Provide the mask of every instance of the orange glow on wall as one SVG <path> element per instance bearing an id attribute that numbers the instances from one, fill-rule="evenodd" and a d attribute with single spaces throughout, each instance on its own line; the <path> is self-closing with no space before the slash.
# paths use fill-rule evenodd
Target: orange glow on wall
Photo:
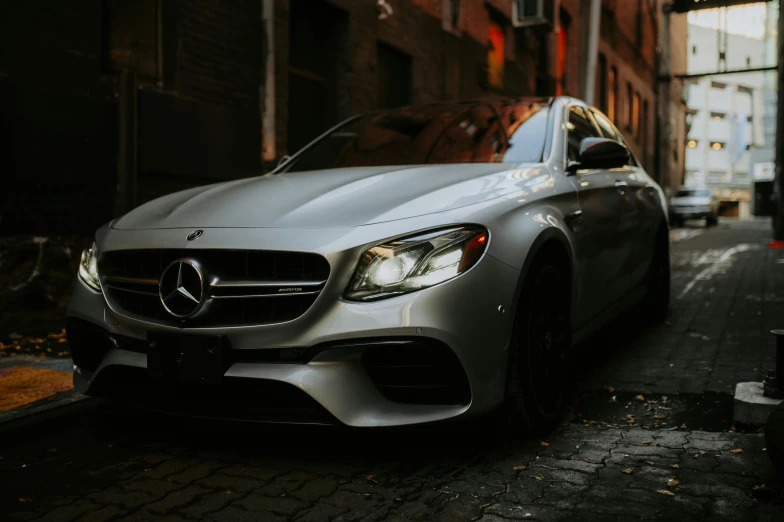
<path id="1" fill-rule="evenodd" d="M 490 20 L 488 24 L 489 28 L 488 39 L 489 39 L 488 62 L 488 81 L 491 87 L 499 89 L 503 89 L 504 85 L 505 38 L 504 32 L 502 27 L 496 23 Z"/>

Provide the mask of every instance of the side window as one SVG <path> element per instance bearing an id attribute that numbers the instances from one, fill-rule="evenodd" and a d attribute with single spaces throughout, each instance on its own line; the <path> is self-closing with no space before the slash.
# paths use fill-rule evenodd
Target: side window
<path id="1" fill-rule="evenodd" d="M 568 122 L 567 126 L 568 132 L 568 159 L 574 161 L 578 161 L 580 147 L 582 140 L 589 137 L 602 137 L 598 129 L 587 116 L 582 108 L 578 106 L 572 106 L 569 110 Z"/>
<path id="2" fill-rule="evenodd" d="M 602 133 L 603 137 L 615 140 L 618 140 L 618 136 L 616 132 L 613 127 L 612 123 L 602 114 L 596 111 L 591 111 L 594 118 Z"/>
<path id="3" fill-rule="evenodd" d="M 616 140 L 628 147 L 628 143 L 626 142 L 621 134 L 603 114 L 597 111 L 591 111 L 592 114 L 604 137 Z M 629 166 L 638 166 L 632 154 L 628 163 Z"/>

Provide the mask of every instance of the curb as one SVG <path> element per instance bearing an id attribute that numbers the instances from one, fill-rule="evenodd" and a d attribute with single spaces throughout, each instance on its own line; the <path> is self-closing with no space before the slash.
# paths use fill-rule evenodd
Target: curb
<path id="1" fill-rule="evenodd" d="M 18 432 L 23 432 L 32 427 L 36 427 L 42 424 L 61 419 L 67 416 L 77 414 L 96 407 L 103 402 L 99 400 L 73 392 L 67 393 L 68 397 L 51 400 L 43 400 L 44 404 L 37 405 L 33 403 L 28 407 L 18 410 L 14 410 L 0 414 L 0 438 Z"/>

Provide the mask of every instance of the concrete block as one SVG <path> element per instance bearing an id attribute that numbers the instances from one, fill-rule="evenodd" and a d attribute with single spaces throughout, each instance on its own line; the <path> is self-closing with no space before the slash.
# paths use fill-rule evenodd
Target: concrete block
<path id="1" fill-rule="evenodd" d="M 768 417 L 782 401 L 781 399 L 772 399 L 764 396 L 763 382 L 742 382 L 737 384 L 734 397 L 733 422 L 754 425 L 764 425 Z"/>

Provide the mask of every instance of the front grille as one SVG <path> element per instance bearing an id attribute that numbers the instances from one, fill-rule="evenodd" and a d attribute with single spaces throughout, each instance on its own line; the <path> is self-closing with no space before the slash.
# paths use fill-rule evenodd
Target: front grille
<path id="1" fill-rule="evenodd" d="M 376 343 L 368 343 L 362 355 L 362 362 L 366 372 L 380 393 L 389 400 L 397 403 L 443 405 L 468 404 L 471 396 L 469 382 L 461 363 L 455 353 L 447 346 L 434 340 L 418 339 L 414 340 L 395 340 Z"/>
<path id="2" fill-rule="evenodd" d="M 315 301 L 329 277 L 330 268 L 327 260 L 318 254 L 262 251 L 169 249 L 165 250 L 140 250 L 107 252 L 101 256 L 98 266 L 102 284 L 107 300 L 118 312 L 164 324 L 188 327 L 257 325 L 278 323 L 293 320 L 305 313 Z M 204 304 L 195 316 L 185 319 L 177 319 L 164 308 L 159 295 L 159 281 L 165 269 L 177 259 L 193 260 L 201 267 L 204 284 Z"/>
<path id="3" fill-rule="evenodd" d="M 108 397 L 135 406 L 150 410 L 194 417 L 292 423 L 322 424 L 327 425 L 339 424 L 337 420 L 315 400 L 294 385 L 278 381 L 232 377 L 224 377 L 219 384 L 209 385 L 186 383 L 170 383 L 149 378 L 146 369 L 121 366 L 108 366 L 99 373 L 89 390 L 90 395 L 98 397 Z"/>

